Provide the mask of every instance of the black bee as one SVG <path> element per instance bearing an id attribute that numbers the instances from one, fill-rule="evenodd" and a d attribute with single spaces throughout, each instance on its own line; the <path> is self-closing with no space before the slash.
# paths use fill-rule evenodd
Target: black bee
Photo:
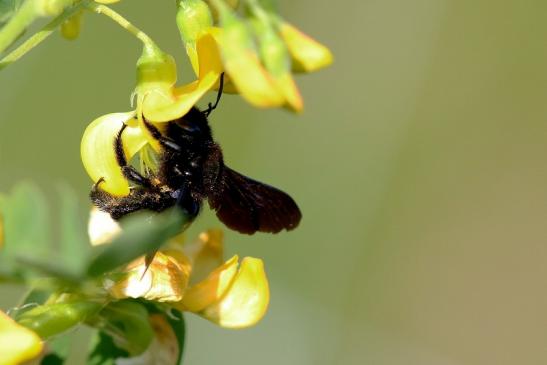
<path id="1" fill-rule="evenodd" d="M 125 177 L 136 185 L 131 190 L 129 195 L 124 197 L 114 197 L 100 188 L 101 179 L 94 186 L 90 195 L 93 204 L 111 215 L 113 219 L 119 219 L 127 214 L 143 209 L 160 212 L 174 206 L 178 207 L 193 219 L 199 214 L 203 200 L 207 199 L 211 208 L 216 211 L 218 218 L 228 227 L 242 233 L 252 234 L 258 231 L 263 232 L 276 233 L 284 229 L 292 231 L 301 221 L 301 213 L 295 201 L 287 194 L 273 187 L 251 179 L 231 169 L 224 164 L 221 147 L 213 140 L 207 117 L 216 104 L 203 112 L 194 107 L 180 119 L 165 123 L 165 128 L 161 130 L 145 120 L 145 125 L 152 135 L 161 145 L 162 151 L 159 156 L 159 165 L 157 173 L 149 172 L 143 175 L 128 163 L 123 147 L 121 137 L 126 126 L 121 128 L 114 142 L 116 157 Z"/>

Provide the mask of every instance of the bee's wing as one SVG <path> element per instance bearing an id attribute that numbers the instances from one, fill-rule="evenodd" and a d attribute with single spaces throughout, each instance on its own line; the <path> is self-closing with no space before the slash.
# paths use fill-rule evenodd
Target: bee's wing
<path id="1" fill-rule="evenodd" d="M 276 233 L 284 229 L 291 230 L 297 226 L 301 219 L 301 212 L 293 199 L 287 194 L 275 188 L 251 179 L 223 165 L 219 186 L 216 192 L 209 197 L 209 205 L 215 210 L 218 217 L 226 226 L 241 233 L 252 234 L 258 231 L 272 233 Z"/>

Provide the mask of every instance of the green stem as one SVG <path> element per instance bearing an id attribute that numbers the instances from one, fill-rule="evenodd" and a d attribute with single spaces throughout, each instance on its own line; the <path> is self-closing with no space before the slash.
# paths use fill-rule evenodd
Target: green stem
<path id="1" fill-rule="evenodd" d="M 6 67 L 20 58 L 44 40 L 56 30 L 58 26 L 75 14 L 92 0 L 84 0 L 72 7 L 66 8 L 62 13 L 47 24 L 41 30 L 30 37 L 18 47 L 8 54 L 2 59 L 0 61 L 0 70 Z M 4 33 L 4 28 L 0 34 L 0 35 Z"/>
<path id="2" fill-rule="evenodd" d="M 247 5 L 252 14 L 263 23 L 268 25 L 270 24 L 270 20 L 268 15 L 266 11 L 261 7 L 259 1 L 255 0 L 246 0 Z"/>
<path id="3" fill-rule="evenodd" d="M 39 15 L 37 14 L 35 4 L 33 0 L 27 0 L 2 29 L 0 32 L 0 54 L 16 40 L 21 34 Z"/>
<path id="4" fill-rule="evenodd" d="M 132 34 L 146 45 L 155 45 L 154 41 L 147 35 L 143 31 L 136 27 L 121 15 L 112 9 L 105 5 L 99 4 L 93 2 L 88 5 L 88 8 L 98 14 L 102 14 L 108 17 L 117 23 L 123 28 Z"/>

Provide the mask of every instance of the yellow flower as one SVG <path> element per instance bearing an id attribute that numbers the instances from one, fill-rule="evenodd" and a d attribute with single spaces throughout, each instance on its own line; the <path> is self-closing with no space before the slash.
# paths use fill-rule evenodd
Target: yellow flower
<path id="1" fill-rule="evenodd" d="M 288 23 L 286 22 L 280 22 L 279 28 L 281 36 L 282 36 L 292 56 L 292 61 L 293 71 L 300 72 L 313 72 L 328 66 L 333 63 L 333 56 L 330 50 L 326 47 Z"/>
<path id="2" fill-rule="evenodd" d="M 156 254 L 147 268 L 144 258 L 139 258 L 120 270 L 112 272 L 105 278 L 104 285 L 114 299 L 133 298 L 142 298 L 153 301 L 162 302 L 180 310 L 193 312 L 225 328 L 241 328 L 255 325 L 265 315 L 269 302 L 269 287 L 262 260 L 255 258 L 247 257 L 240 261 L 237 255 L 223 262 L 223 235 L 221 230 L 210 230 L 199 235 L 198 240 L 185 243 L 182 235 L 175 237 L 160 251 Z M 119 226 L 106 213 L 93 209 L 91 216 L 89 230 L 92 244 L 103 243 L 119 232 Z"/>
<path id="3" fill-rule="evenodd" d="M 153 46 L 145 46 L 143 53 L 137 64 L 137 111 L 149 121 L 154 123 L 171 121 L 179 118 L 186 114 L 205 93 L 211 89 L 220 77 L 221 69 L 220 63 L 204 55 L 200 57 L 210 59 L 206 68 L 199 73 L 199 79 L 189 84 L 176 88 L 176 68 L 173 58 Z M 209 50 L 198 45 L 197 52 L 209 52 Z"/>
<path id="4" fill-rule="evenodd" d="M 253 37 L 246 24 L 237 18 L 229 8 L 225 5 L 218 7 L 222 28 L 214 27 L 210 10 L 202 0 L 193 0 L 181 2 L 177 16 L 177 23 L 186 47 L 187 52 L 196 73 L 200 75 L 208 70 L 210 64 L 222 63 L 223 69 L 226 73 L 225 91 L 230 92 L 236 91 L 251 104 L 258 107 L 276 107 L 287 105 L 297 111 L 301 110 L 302 104 L 300 96 L 289 74 L 277 75 L 272 75 L 262 63 L 254 44 Z M 194 51 L 195 45 L 199 45 L 200 41 L 207 51 L 200 53 Z"/>
<path id="5" fill-rule="evenodd" d="M 186 0 L 180 2 L 177 17 L 177 23 L 194 71 L 199 74 L 206 70 L 213 57 L 220 57 L 223 69 L 226 73 L 225 92 L 239 92 L 245 100 L 257 107 L 276 107 L 283 106 L 299 113 L 303 108 L 302 98 L 292 76 L 292 71 L 312 72 L 326 66 L 332 62 L 332 55 L 327 48 L 282 20 L 275 14 L 262 8 L 258 2 L 249 2 L 250 22 L 241 21 L 223 1 L 209 0 L 218 15 L 221 27 L 215 27 L 210 9 L 203 0 Z M 213 43 L 209 39 L 204 45 L 210 51 L 198 54 L 196 45 L 205 37 L 213 38 Z"/>
<path id="6" fill-rule="evenodd" d="M 125 196 L 129 194 L 129 184 L 123 175 L 117 160 L 113 146 L 115 139 L 124 123 L 128 125 L 122 136 L 122 140 L 126 157 L 129 161 L 137 152 L 142 152 L 141 157 L 146 160 L 144 148 L 147 144 L 158 151 L 159 146 L 156 140 L 152 138 L 143 123 L 143 118 L 152 123 L 162 123 L 177 119 L 186 114 L 204 94 L 212 88 L 218 80 L 221 72 L 220 65 L 214 63 L 215 57 L 200 74 L 199 79 L 181 87 L 175 87 L 177 76 L 176 66 L 172 57 L 164 53 L 154 45 L 149 44 L 144 47 L 143 53 L 137 64 L 136 110 L 123 113 L 113 113 L 102 116 L 93 121 L 84 132 L 81 143 L 81 156 L 84 167 L 94 182 L 104 178 L 100 188 L 116 196 Z M 197 51 L 201 58 L 211 58 L 200 53 L 210 51 L 199 43 Z"/>
<path id="7" fill-rule="evenodd" d="M 30 330 L 18 324 L 4 313 L 0 311 L 0 365 L 17 365 L 36 358 L 41 354 L 43 347 L 43 343 L 37 334 Z"/>

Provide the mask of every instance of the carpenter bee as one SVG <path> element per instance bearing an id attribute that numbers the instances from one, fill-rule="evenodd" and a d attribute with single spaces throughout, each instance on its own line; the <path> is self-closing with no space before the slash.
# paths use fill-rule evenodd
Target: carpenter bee
<path id="1" fill-rule="evenodd" d="M 282 230 L 293 230 L 301 221 L 301 213 L 295 201 L 287 194 L 273 187 L 249 178 L 231 169 L 224 164 L 221 148 L 213 139 L 207 117 L 216 106 L 220 97 L 220 91 L 215 104 L 203 112 L 194 107 L 182 118 L 165 123 L 165 127 L 161 131 L 154 125 L 145 120 L 144 124 L 150 133 L 159 143 L 161 147 L 157 172 L 148 172 L 142 174 L 129 164 L 125 155 L 121 137 L 127 125 L 121 127 L 114 142 L 116 158 L 124 176 L 135 185 L 126 197 L 115 197 L 100 188 L 101 179 L 95 184 L 90 194 L 92 202 L 100 209 L 110 214 L 112 218 L 117 220 L 128 214 L 142 209 L 160 212 L 175 206 L 181 209 L 193 219 L 200 213 L 202 202 L 205 198 L 218 217 L 226 226 L 241 233 L 252 234 L 258 231 L 272 233 L 276 233 Z"/>

